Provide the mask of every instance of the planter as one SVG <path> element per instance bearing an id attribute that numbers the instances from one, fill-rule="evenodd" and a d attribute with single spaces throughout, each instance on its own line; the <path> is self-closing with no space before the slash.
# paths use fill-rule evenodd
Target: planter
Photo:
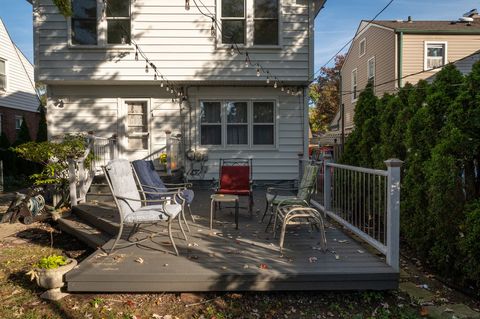
<path id="1" fill-rule="evenodd" d="M 39 286 L 48 290 L 41 295 L 41 298 L 51 300 L 58 300 L 62 298 L 68 294 L 60 292 L 60 288 L 64 286 L 63 278 L 65 274 L 71 270 L 77 265 L 77 261 L 74 259 L 67 258 L 67 264 L 54 269 L 35 269 L 37 276 L 36 281 Z"/>

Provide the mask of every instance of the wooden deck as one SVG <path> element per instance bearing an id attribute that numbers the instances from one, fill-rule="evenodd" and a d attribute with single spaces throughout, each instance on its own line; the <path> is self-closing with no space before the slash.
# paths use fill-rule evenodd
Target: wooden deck
<path id="1" fill-rule="evenodd" d="M 72 292 L 140 292 L 217 291 L 340 290 L 363 290 L 367 289 L 382 290 L 397 288 L 399 275 L 378 256 L 369 252 L 365 248 L 348 236 L 328 223 L 326 231 L 329 251 L 324 253 L 316 248 L 320 233 L 307 227 L 293 228 L 287 232 L 283 256 L 279 253 L 278 239 L 272 239 L 272 232 L 264 232 L 265 224 L 259 223 L 264 207 L 264 197 L 261 191 L 255 195 L 255 208 L 260 210 L 251 218 L 246 210 L 240 210 L 239 230 L 235 230 L 233 209 L 224 208 L 217 216 L 213 231 L 209 229 L 210 192 L 198 190 L 192 209 L 197 217 L 197 224 L 190 223 L 191 232 L 187 233 L 188 243 L 183 239 L 177 225 L 175 237 L 181 256 L 176 256 L 149 248 L 162 248 L 170 251 L 166 234 L 154 238 L 162 247 L 150 241 L 144 242 L 145 246 L 132 246 L 118 250 L 109 256 L 99 249 L 66 276 L 68 290 Z M 115 212 L 109 204 L 79 206 L 76 211 L 112 235 L 116 230 Z M 103 247 L 108 249 L 112 243 L 111 239 Z"/>

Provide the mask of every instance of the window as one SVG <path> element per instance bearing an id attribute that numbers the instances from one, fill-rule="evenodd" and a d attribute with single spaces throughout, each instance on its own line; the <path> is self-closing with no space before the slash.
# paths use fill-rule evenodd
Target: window
<path id="1" fill-rule="evenodd" d="M 275 146 L 275 102 L 271 101 L 239 101 L 204 101 L 200 102 L 201 115 L 200 116 L 200 141 L 201 145 L 212 145 L 229 147 L 236 146 L 250 147 L 259 146 Z"/>
<path id="2" fill-rule="evenodd" d="M 72 44 L 79 45 L 97 45 L 98 41 L 97 34 L 97 0 L 72 0 L 72 9 L 73 13 L 71 19 L 71 40 Z"/>
<path id="3" fill-rule="evenodd" d="M 361 40 L 359 44 L 359 55 L 361 58 L 364 54 L 365 56 L 366 50 L 366 40 L 365 38 Z"/>
<path id="4" fill-rule="evenodd" d="M 436 68 L 441 67 L 446 64 L 447 56 L 447 42 L 438 43 L 426 42 L 425 45 L 425 70 L 428 70 Z"/>
<path id="5" fill-rule="evenodd" d="M 274 130 L 275 126 L 274 115 L 274 102 L 253 102 L 253 145 L 274 145 Z"/>
<path id="6" fill-rule="evenodd" d="M 226 102 L 227 132 L 227 145 L 248 145 L 248 106 L 247 102 Z"/>
<path id="7" fill-rule="evenodd" d="M 7 82 L 6 65 L 6 61 L 2 60 L 0 60 L 0 91 L 6 91 L 7 86 Z"/>
<path id="8" fill-rule="evenodd" d="M 23 123 L 23 116 L 15 116 L 15 128 L 18 132 L 20 130 Z"/>
<path id="9" fill-rule="evenodd" d="M 128 146 L 129 150 L 148 150 L 148 120 L 147 103 L 143 102 L 127 102 L 127 130 Z"/>
<path id="10" fill-rule="evenodd" d="M 358 97 L 357 86 L 357 69 L 355 69 L 352 71 L 351 80 L 351 85 L 352 97 L 352 101 L 356 101 Z"/>
<path id="11" fill-rule="evenodd" d="M 245 30 L 246 26 L 245 19 L 245 0 L 222 0 L 222 4 L 221 8 L 222 12 L 222 43 L 227 44 L 245 44 Z"/>
<path id="12" fill-rule="evenodd" d="M 254 35 L 253 39 L 254 45 L 278 45 L 278 26 L 279 28 L 278 17 L 279 12 L 278 7 L 278 0 L 254 0 Z"/>
<path id="13" fill-rule="evenodd" d="M 368 82 L 372 82 L 373 85 L 375 82 L 375 57 L 373 57 L 369 59 L 367 64 L 368 72 Z"/>
<path id="14" fill-rule="evenodd" d="M 108 0 L 106 4 L 107 34 L 107 44 L 130 44 L 131 32 L 131 23 L 130 18 L 131 14 L 130 9 L 130 1 L 120 0 Z"/>
<path id="15" fill-rule="evenodd" d="M 222 137 L 221 104 L 220 102 L 201 102 L 200 106 L 201 110 L 201 145 L 222 145 Z"/>

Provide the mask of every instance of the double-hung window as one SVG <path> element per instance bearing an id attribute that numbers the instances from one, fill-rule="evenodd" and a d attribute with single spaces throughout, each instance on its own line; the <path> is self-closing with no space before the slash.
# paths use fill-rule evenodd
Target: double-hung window
<path id="1" fill-rule="evenodd" d="M 6 65 L 6 61 L 0 59 L 0 91 L 6 91 L 7 86 L 7 82 Z"/>
<path id="2" fill-rule="evenodd" d="M 130 1 L 122 0 L 107 0 L 106 5 L 107 33 L 107 44 L 130 44 L 131 32 L 131 22 L 130 18 L 131 14 L 130 9 Z"/>
<path id="3" fill-rule="evenodd" d="M 275 146 L 275 102 L 271 101 L 244 101 L 240 100 L 236 101 L 229 100 L 227 101 L 204 101 L 200 102 L 201 115 L 200 116 L 200 144 L 203 145 L 230 147 L 254 147 Z"/>
<path id="4" fill-rule="evenodd" d="M 374 84 L 375 84 L 375 57 L 373 57 L 368 60 L 367 65 L 368 82 Z"/>
<path id="5" fill-rule="evenodd" d="M 447 42 L 434 43 L 436 42 L 425 42 L 425 70 L 428 70 L 441 67 L 446 64 L 447 56 Z"/>
<path id="6" fill-rule="evenodd" d="M 20 131 L 21 127 L 23 123 L 23 116 L 16 115 L 15 118 L 15 127 L 16 131 Z"/>
<path id="7" fill-rule="evenodd" d="M 75 45 L 98 45 L 97 17 L 97 0 L 72 0 L 72 11 L 73 13 L 71 19 L 71 43 Z"/>
<path id="8" fill-rule="evenodd" d="M 361 56 L 365 55 L 366 51 L 366 40 L 365 38 L 363 39 L 359 42 L 359 57 L 363 57 Z"/>
<path id="9" fill-rule="evenodd" d="M 245 0 L 222 0 L 222 7 L 221 5 L 222 15 L 221 19 L 222 25 L 222 43 L 227 44 L 245 44 L 246 27 L 245 10 Z"/>
<path id="10" fill-rule="evenodd" d="M 355 69 L 352 71 L 351 78 L 351 89 L 352 101 L 356 101 L 358 97 L 357 87 L 358 89 L 357 80 L 357 69 Z"/>
<path id="11" fill-rule="evenodd" d="M 279 15 L 278 0 L 254 0 L 254 32 L 253 41 L 254 45 L 278 45 L 278 31 L 279 26 L 278 17 Z"/>

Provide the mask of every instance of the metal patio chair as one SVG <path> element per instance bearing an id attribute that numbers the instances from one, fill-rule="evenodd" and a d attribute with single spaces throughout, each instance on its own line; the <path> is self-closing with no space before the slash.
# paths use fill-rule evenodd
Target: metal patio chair
<path id="1" fill-rule="evenodd" d="M 298 188 L 292 188 L 270 187 L 267 188 L 266 197 L 266 207 L 261 221 L 263 222 L 270 208 L 270 218 L 265 230 L 266 232 L 272 223 L 275 213 L 275 206 L 284 205 L 294 205 L 309 206 L 311 196 L 312 196 L 316 189 L 316 181 L 318 173 L 318 166 L 312 165 L 305 166 L 303 176 Z"/>
<path id="2" fill-rule="evenodd" d="M 118 159 L 112 161 L 103 167 L 107 182 L 110 188 L 120 216 L 120 222 L 118 234 L 109 252 L 112 253 L 120 240 L 125 225 L 132 226 L 128 239 L 139 230 L 141 224 L 151 224 L 166 223 L 168 228 L 168 235 L 176 255 L 180 255 L 173 239 L 172 232 L 172 222 L 181 212 L 182 206 L 174 201 L 179 192 L 177 191 L 161 194 L 170 196 L 170 198 L 165 197 L 155 200 L 145 200 L 141 198 L 140 192 L 142 192 L 146 195 L 152 192 L 138 191 L 131 166 L 129 161 L 125 159 Z M 159 233 L 155 233 L 150 236 L 142 240 L 130 243 L 122 247 L 135 245 L 158 234 Z M 186 237 L 179 219 L 180 226 L 185 239 Z M 153 203 L 156 205 L 147 206 L 146 203 Z"/>
<path id="3" fill-rule="evenodd" d="M 182 204 L 182 217 L 187 227 L 188 231 L 191 231 L 185 217 L 185 206 L 187 207 L 192 220 L 195 224 L 195 220 L 191 210 L 191 204 L 194 198 L 194 191 L 190 189 L 193 185 L 190 183 L 164 183 L 155 169 L 153 161 L 149 160 L 136 160 L 131 162 L 135 175 L 136 179 L 142 191 L 145 200 L 156 200 L 165 197 L 161 194 L 174 191 L 178 191 L 180 195 L 177 195 L 177 201 Z"/>

